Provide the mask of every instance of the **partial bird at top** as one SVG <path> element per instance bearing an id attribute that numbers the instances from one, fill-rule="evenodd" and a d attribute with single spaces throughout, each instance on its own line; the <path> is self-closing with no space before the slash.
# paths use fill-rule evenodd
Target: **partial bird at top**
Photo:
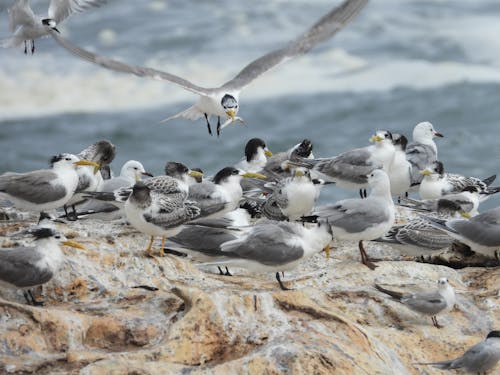
<path id="1" fill-rule="evenodd" d="M 49 35 L 49 29 L 58 32 L 57 25 L 71 15 L 72 13 L 84 11 L 92 7 L 97 7 L 107 2 L 107 0 L 50 0 L 47 16 L 36 15 L 30 7 L 30 0 L 15 0 L 11 7 L 8 8 L 9 18 L 9 29 L 14 34 L 10 37 L 0 41 L 0 46 L 7 48 L 19 46 L 24 42 L 24 53 L 28 54 L 28 41 L 31 45 L 30 49 L 32 54 L 35 52 L 35 47 L 34 40 L 41 37 Z"/>
<path id="2" fill-rule="evenodd" d="M 217 117 L 217 134 L 220 135 L 220 130 L 236 121 L 243 122 L 243 119 L 237 116 L 239 108 L 239 94 L 248 84 L 272 68 L 291 59 L 306 53 L 318 44 L 331 38 L 359 13 L 363 7 L 367 4 L 368 0 L 345 0 L 341 5 L 335 8 L 322 17 L 308 30 L 283 48 L 270 52 L 248 64 L 231 80 L 216 88 L 206 88 L 198 86 L 185 79 L 169 73 L 150 68 L 130 65 L 102 56 L 97 55 L 74 45 L 62 37 L 54 30 L 49 31 L 53 38 L 62 46 L 70 52 L 83 59 L 111 70 L 164 81 L 168 81 L 200 96 L 196 104 L 181 112 L 162 121 L 162 122 L 181 117 L 191 120 L 195 120 L 205 117 L 209 134 L 213 134 L 209 120 L 212 115 Z M 221 117 L 228 119 L 221 125 Z"/>

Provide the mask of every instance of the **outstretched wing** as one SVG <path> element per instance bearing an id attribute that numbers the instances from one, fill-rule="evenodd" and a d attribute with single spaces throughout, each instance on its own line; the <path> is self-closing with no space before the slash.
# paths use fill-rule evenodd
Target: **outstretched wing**
<path id="1" fill-rule="evenodd" d="M 173 83 L 187 90 L 202 96 L 208 96 L 215 90 L 200 87 L 178 76 L 165 72 L 150 68 L 131 65 L 103 56 L 98 55 L 72 44 L 67 40 L 59 35 L 55 30 L 49 30 L 50 34 L 56 42 L 71 53 L 87 61 L 111 70 L 135 75 L 141 77 L 145 77 L 157 80 L 166 81 Z"/>
<path id="2" fill-rule="evenodd" d="M 78 12 L 82 12 L 90 8 L 94 7 L 98 7 L 106 3 L 108 0 L 51 0 L 49 5 L 48 14 L 49 18 L 55 20 L 57 24 L 65 19 L 73 13 Z"/>
<path id="3" fill-rule="evenodd" d="M 272 68 L 293 58 L 297 57 L 306 53 L 318 44 L 331 38 L 359 13 L 363 7 L 367 4 L 368 0 L 346 0 L 339 6 L 329 12 L 304 33 L 297 38 L 284 48 L 273 51 L 253 61 L 244 68 L 231 80 L 225 83 L 221 88 L 228 90 L 240 90 L 261 75 Z"/>

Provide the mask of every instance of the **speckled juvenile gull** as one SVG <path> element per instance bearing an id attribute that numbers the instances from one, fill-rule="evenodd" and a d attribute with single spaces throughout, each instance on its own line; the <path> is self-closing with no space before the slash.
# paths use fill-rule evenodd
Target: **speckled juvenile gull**
<path id="1" fill-rule="evenodd" d="M 31 42 L 31 53 L 35 53 L 35 47 L 34 40 L 41 37 L 49 35 L 49 29 L 58 32 L 57 25 L 63 21 L 73 13 L 83 11 L 89 8 L 104 4 L 108 0 L 51 0 L 49 6 L 47 16 L 43 16 L 35 15 L 30 6 L 30 0 L 15 0 L 12 6 L 8 9 L 9 15 L 9 28 L 13 35 L 6 39 L 0 41 L 0 45 L 6 48 L 20 46 L 24 41 L 24 53 L 28 54 L 28 48 L 27 41 Z"/>
<path id="2" fill-rule="evenodd" d="M 29 288 L 49 282 L 61 265 L 64 259 L 63 254 L 59 246 L 60 242 L 64 245 L 84 249 L 81 245 L 75 242 L 67 240 L 63 235 L 51 228 L 41 227 L 29 231 L 29 233 L 35 237 L 35 246 L 29 247 L 4 248 L 0 249 L 0 285 L 5 287 L 18 288 L 23 289 L 26 302 L 38 305 L 42 304 L 34 299 Z"/>
<path id="3" fill-rule="evenodd" d="M 437 321 L 437 315 L 451 310 L 455 303 L 455 293 L 453 287 L 451 286 L 446 278 L 440 278 L 437 283 L 438 287 L 436 291 L 407 294 L 387 289 L 375 283 L 375 287 L 380 291 L 391 296 L 406 306 L 411 310 L 426 315 L 431 316 L 433 325 L 438 328 L 443 328 Z"/>
<path id="4" fill-rule="evenodd" d="M 237 239 L 223 243 L 220 247 L 225 254 L 224 259 L 202 264 L 203 265 L 219 265 L 240 267 L 256 273 L 276 272 L 276 278 L 283 290 L 289 290 L 282 283 L 279 273 L 293 269 L 303 260 L 325 249 L 329 244 L 332 238 L 329 226 L 320 223 L 309 228 L 298 223 L 270 221 L 264 221 L 256 224 L 246 233 Z"/>
<path id="5" fill-rule="evenodd" d="M 500 360 L 500 330 L 494 330 L 489 332 L 484 341 L 474 345 L 468 349 L 462 356 L 451 360 L 446 360 L 437 362 L 421 363 L 416 363 L 416 365 L 431 365 L 436 368 L 443 370 L 461 369 L 468 373 L 475 374 L 486 374 L 489 370 L 493 369 Z"/>
<path id="6" fill-rule="evenodd" d="M 291 59 L 301 56 L 320 43 L 327 41 L 348 24 L 361 10 L 367 4 L 368 0 L 347 0 L 322 17 L 309 29 L 285 47 L 268 53 L 250 63 L 239 72 L 234 78 L 217 88 L 206 88 L 198 86 L 185 79 L 175 75 L 150 68 L 129 65 L 85 50 L 74 45 L 52 30 L 51 34 L 58 43 L 70 52 L 83 59 L 111 70 L 173 83 L 199 96 L 197 103 L 186 110 L 165 120 L 165 121 L 181 117 L 191 120 L 195 120 L 205 117 L 209 133 L 212 134 L 209 119 L 212 115 L 218 117 L 217 130 L 218 135 L 222 128 L 236 121 L 244 121 L 237 115 L 239 108 L 239 94 L 247 85 L 272 68 Z M 228 119 L 223 124 L 219 123 L 221 117 Z"/>
<path id="7" fill-rule="evenodd" d="M 431 217 L 425 217 L 437 228 L 446 231 L 450 236 L 467 245 L 474 251 L 489 257 L 497 256 L 500 249 L 500 207 L 491 209 L 469 219 L 453 219 L 447 220 Z"/>

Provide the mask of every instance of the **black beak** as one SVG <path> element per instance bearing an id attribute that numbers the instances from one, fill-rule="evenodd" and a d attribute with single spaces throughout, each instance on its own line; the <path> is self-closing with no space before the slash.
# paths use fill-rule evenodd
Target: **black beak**
<path id="1" fill-rule="evenodd" d="M 152 173 L 146 172 L 142 172 L 142 176 L 143 175 L 151 177 L 155 177 L 154 176 Z"/>
<path id="2" fill-rule="evenodd" d="M 440 137 L 440 138 L 444 137 L 444 135 L 438 132 L 435 132 L 434 135 L 436 137 Z"/>

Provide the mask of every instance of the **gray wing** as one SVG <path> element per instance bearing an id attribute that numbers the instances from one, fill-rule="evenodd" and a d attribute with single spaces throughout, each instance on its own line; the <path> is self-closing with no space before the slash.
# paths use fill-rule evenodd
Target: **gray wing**
<path id="1" fill-rule="evenodd" d="M 206 216 L 218 212 L 222 210 L 226 207 L 227 202 L 223 201 L 219 198 L 213 197 L 213 196 L 216 191 L 215 185 L 210 182 L 201 182 L 203 183 L 190 185 L 189 190 L 188 199 L 194 201 L 201 210 L 201 216 Z"/>
<path id="2" fill-rule="evenodd" d="M 13 4 L 8 10 L 9 16 L 9 30 L 14 33 L 18 27 L 22 26 L 26 26 L 33 25 L 36 21 L 36 17 L 29 5 L 29 0 L 16 0 Z"/>
<path id="3" fill-rule="evenodd" d="M 455 359 L 436 362 L 430 363 L 425 363 L 440 369 L 446 370 L 453 369 L 465 368 L 469 371 L 474 372 L 480 372 L 480 370 L 484 369 L 484 366 L 494 358 L 494 354 L 491 349 L 486 342 L 480 342 L 470 348 L 465 352 L 463 356 Z"/>
<path id="4" fill-rule="evenodd" d="M 451 230 L 459 234 L 463 237 L 473 242 L 483 246 L 488 246 L 492 247 L 496 246 L 500 246 L 500 208 L 496 208 L 485 212 L 476 216 L 469 220 L 462 220 L 460 219 L 448 221 L 446 224 Z"/>
<path id="5" fill-rule="evenodd" d="M 61 185 L 52 186 L 52 181 L 56 179 L 57 175 L 53 172 L 49 170 L 41 170 L 23 174 L 9 173 L 0 176 L 0 191 L 8 194 L 14 197 L 30 202 L 38 204 L 55 201 L 63 198 L 66 194 L 66 189 Z"/>
<path id="6" fill-rule="evenodd" d="M 105 180 L 104 181 L 102 186 L 101 191 L 106 192 L 110 192 L 118 189 L 124 187 L 131 187 L 134 183 L 133 181 L 125 177 L 119 176 L 113 178 Z"/>
<path id="7" fill-rule="evenodd" d="M 437 160 L 437 156 L 435 151 L 431 146 L 419 143 L 410 143 L 406 149 L 406 157 L 412 166 L 411 177 L 411 185 L 418 184 L 422 181 L 423 177 L 419 172 Z"/>
<path id="8" fill-rule="evenodd" d="M 399 243 L 403 244 L 416 246 L 431 250 L 438 250 L 449 246 L 453 243 L 453 238 L 443 231 L 437 229 L 426 220 L 420 219 L 415 219 L 406 224 L 407 225 L 400 226 L 395 237 Z"/>
<path id="9" fill-rule="evenodd" d="M 162 195 L 151 191 L 151 198 L 156 202 L 157 209 L 152 209 L 144 213 L 143 216 L 146 221 L 165 229 L 173 228 L 178 226 L 197 217 L 201 210 L 191 202 L 182 203 L 175 200 L 169 199 Z"/>
<path id="10" fill-rule="evenodd" d="M 187 226 L 179 233 L 175 236 L 169 238 L 169 240 L 191 250 L 198 251 L 204 254 L 214 256 L 226 256 L 231 254 L 222 252 L 220 249 L 220 245 L 226 242 L 238 239 L 235 235 L 222 228 L 207 227 L 200 225 L 193 225 L 191 226 Z"/>
<path id="11" fill-rule="evenodd" d="M 23 247 L 1 250 L 0 251 L 0 280 L 4 281 L 19 287 L 29 287 L 45 283 L 51 279 L 53 275 L 49 269 L 41 269 L 34 266 L 41 258 L 40 254 L 36 253 L 33 248 Z"/>
<path id="12" fill-rule="evenodd" d="M 280 207 L 279 201 L 279 197 L 275 194 L 271 194 L 262 205 L 261 210 L 262 212 L 268 219 L 280 221 L 287 220 L 287 217 L 283 213 Z"/>
<path id="13" fill-rule="evenodd" d="M 78 12 L 82 12 L 92 7 L 98 7 L 106 3 L 108 0 L 51 0 L 49 5 L 48 14 L 49 18 L 55 20 L 57 24 L 65 19 L 73 13 Z"/>
<path id="14" fill-rule="evenodd" d="M 150 68 L 131 65 L 103 56 L 98 55 L 74 45 L 67 40 L 61 37 L 57 32 L 50 30 L 50 35 L 54 38 L 56 42 L 71 53 L 87 61 L 111 70 L 135 75 L 141 77 L 145 77 L 157 80 L 166 81 L 173 83 L 191 92 L 204 96 L 210 95 L 215 90 L 198 86 L 178 76 L 165 72 Z"/>
<path id="15" fill-rule="evenodd" d="M 359 148 L 343 153 L 332 159 L 327 159 L 321 160 L 312 168 L 315 170 L 334 179 L 339 179 L 362 184 L 367 182 L 367 175 L 375 169 L 381 168 L 383 164 L 374 163 L 370 160 L 371 156 L 371 152 L 366 148 Z"/>
<path id="16" fill-rule="evenodd" d="M 284 242 L 291 237 L 291 233 L 279 226 L 268 223 L 255 226 L 248 235 L 238 240 L 227 242 L 221 245 L 221 250 L 226 254 L 230 252 L 234 253 L 241 258 L 253 260 L 269 266 L 278 266 L 298 260 L 303 256 L 304 252 L 301 246 L 290 246 Z"/>
<path id="17" fill-rule="evenodd" d="M 407 306 L 412 310 L 428 315 L 435 315 L 447 307 L 447 303 L 445 299 L 436 291 L 434 292 L 424 293 L 420 293 L 412 294 L 408 296 L 404 296 L 400 301 Z"/>
<path id="18" fill-rule="evenodd" d="M 225 83 L 222 88 L 229 90 L 238 90 L 243 88 L 265 72 L 278 65 L 306 53 L 318 44 L 331 38 L 359 13 L 363 7 L 367 4 L 368 0 L 347 0 L 324 16 L 308 30 L 293 41 L 286 47 L 271 52 L 253 61 L 244 68 L 231 80 Z"/>
<path id="19" fill-rule="evenodd" d="M 374 199 L 368 198 L 363 200 L 355 199 L 349 199 L 340 201 L 335 204 L 320 207 L 316 210 L 315 215 L 327 219 L 329 224 L 333 227 L 339 227 L 349 233 L 354 233 L 361 232 L 375 225 L 377 225 L 389 219 L 389 214 L 384 204 Z"/>

